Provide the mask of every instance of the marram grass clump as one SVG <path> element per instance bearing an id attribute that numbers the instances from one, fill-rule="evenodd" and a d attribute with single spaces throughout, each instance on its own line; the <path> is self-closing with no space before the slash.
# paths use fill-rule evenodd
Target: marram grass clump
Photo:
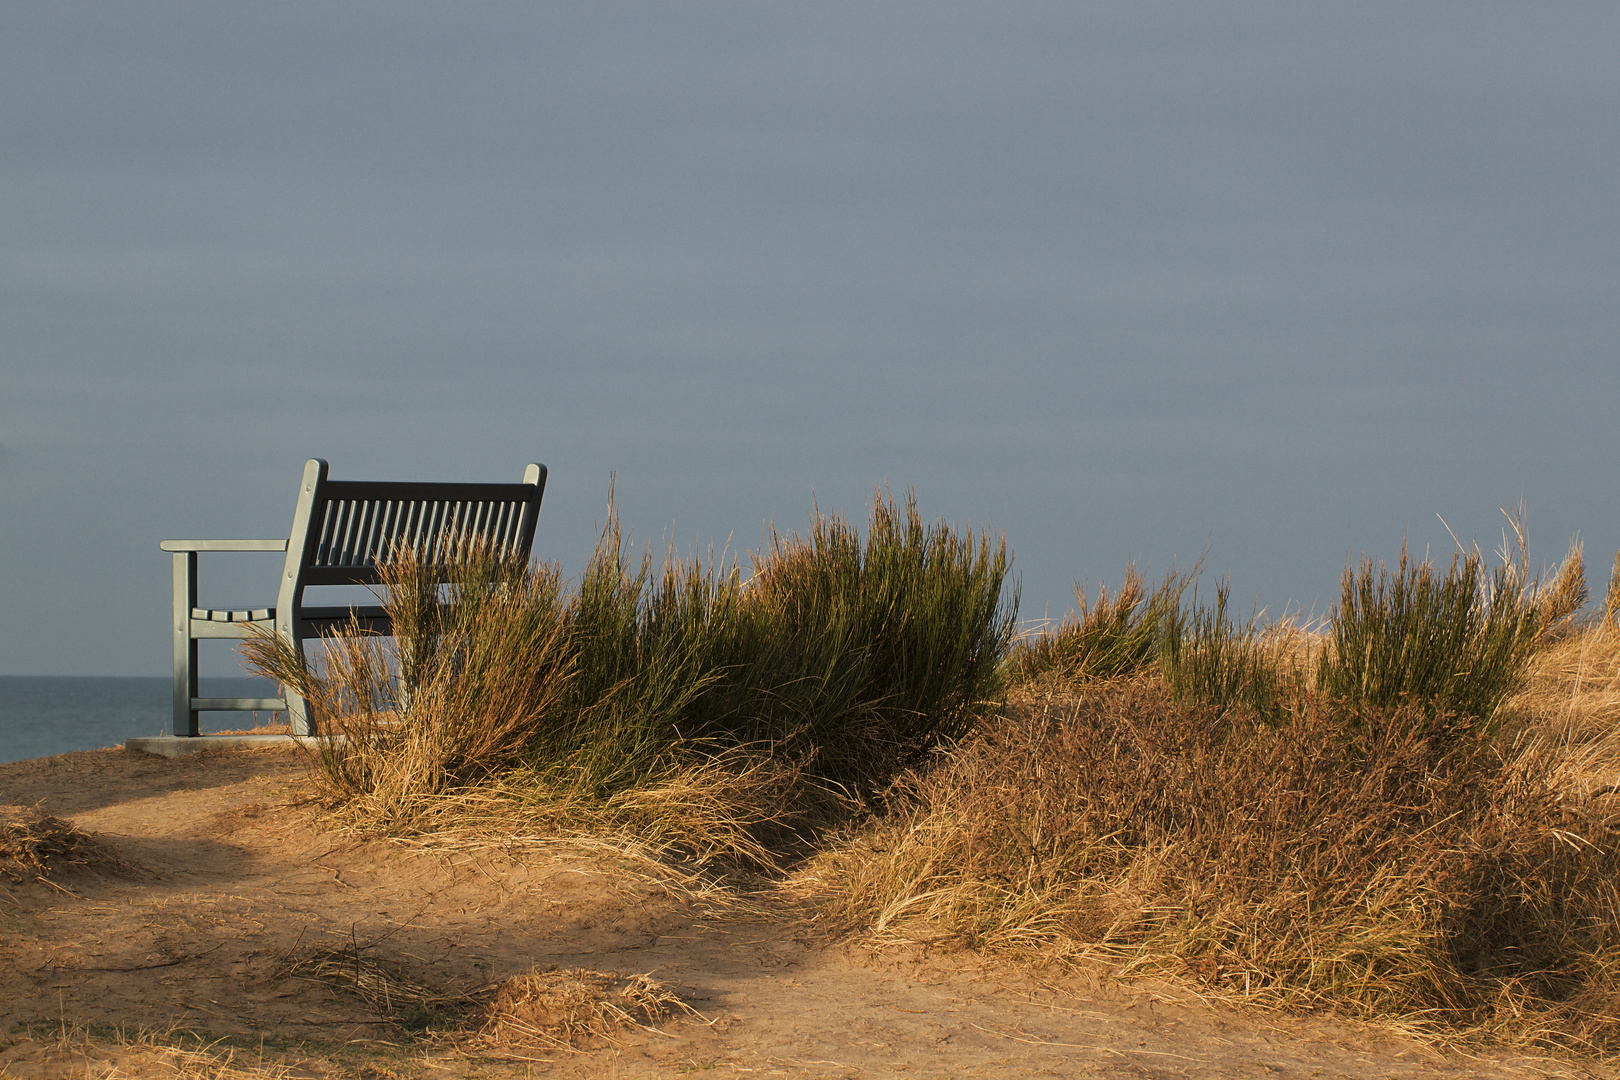
<path id="1" fill-rule="evenodd" d="M 736 561 L 667 556 L 656 570 L 650 554 L 631 559 L 616 516 L 612 515 L 576 588 L 566 590 L 555 567 L 504 564 L 477 547 L 461 551 L 442 569 L 401 558 L 384 567 L 384 600 L 399 636 L 387 639 L 350 626 L 327 638 L 315 665 L 272 637 L 249 643 L 249 666 L 304 693 L 322 735 L 323 779 L 336 798 L 365 806 L 380 821 L 406 821 L 472 784 L 542 794 L 552 805 L 636 808 L 644 818 L 701 805 L 708 819 L 735 794 L 738 815 L 791 834 L 790 819 L 818 816 L 886 786 L 892 776 L 944 741 L 965 735 L 997 694 L 1016 617 L 1016 589 L 1004 597 L 1009 561 L 1004 542 L 959 534 L 945 523 L 925 524 L 909 494 L 903 504 L 875 496 L 864 536 L 843 518 L 815 513 L 807 536 L 773 534 L 745 582 Z M 719 786 L 706 797 L 690 790 L 698 775 Z M 657 811 L 647 804 L 661 791 L 674 801 Z M 738 849 L 757 862 L 762 849 L 756 842 Z"/>
<path id="2" fill-rule="evenodd" d="M 1075 593 L 1079 614 L 1066 617 L 1054 632 L 1036 634 L 1016 642 L 1007 661 L 1011 677 L 1019 683 L 1043 682 L 1070 683 L 1117 678 L 1143 672 L 1159 660 L 1167 635 L 1176 624 L 1183 594 L 1197 571 L 1184 576 L 1170 575 L 1150 594 L 1134 564 L 1127 566 L 1121 586 L 1111 597 L 1105 584 L 1100 585 L 1095 603 L 1091 602 L 1084 586 L 1077 583 Z"/>
<path id="3" fill-rule="evenodd" d="M 1489 725 L 1506 697 L 1518 688 L 1541 625 L 1533 588 L 1506 563 L 1488 574 L 1477 552 L 1457 555 L 1444 575 L 1429 563 L 1413 564 L 1403 546 L 1395 571 L 1366 559 L 1359 570 L 1345 569 L 1340 602 L 1330 620 L 1329 641 L 1318 670 L 1317 689 L 1323 695 L 1374 708 L 1393 708 L 1410 701 Z"/>

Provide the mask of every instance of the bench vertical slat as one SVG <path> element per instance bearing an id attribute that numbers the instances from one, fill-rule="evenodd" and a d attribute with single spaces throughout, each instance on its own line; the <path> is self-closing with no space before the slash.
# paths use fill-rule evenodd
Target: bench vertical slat
<path id="1" fill-rule="evenodd" d="M 319 529 L 315 539 L 315 547 L 308 560 L 310 565 L 325 565 L 325 552 L 329 549 L 332 520 L 335 509 L 329 502 L 314 509 L 319 516 Z"/>
<path id="2" fill-rule="evenodd" d="M 488 534 L 491 539 L 491 544 L 494 550 L 504 556 L 507 549 L 507 523 L 509 519 L 510 502 L 500 502 L 492 504 L 490 512 L 490 522 Z"/>
<path id="3" fill-rule="evenodd" d="M 328 565 L 331 540 L 335 523 L 334 519 L 339 511 L 338 506 L 329 502 L 318 508 L 321 515 L 321 524 L 313 557 L 309 560 L 311 565 Z"/>
<path id="4" fill-rule="evenodd" d="M 356 534 L 364 513 L 364 501 L 351 499 L 346 501 L 346 512 L 343 531 L 340 535 L 335 556 L 336 566 L 354 566 L 354 547 Z"/>
<path id="5" fill-rule="evenodd" d="M 343 566 L 344 548 L 352 517 L 353 504 L 349 499 L 335 502 L 336 513 L 334 518 L 333 531 L 325 562 L 327 566 Z"/>
<path id="6" fill-rule="evenodd" d="M 365 500 L 357 502 L 346 545 L 347 565 L 365 565 L 369 563 L 365 546 L 366 535 L 369 531 L 374 507 L 374 500 Z"/>
<path id="7" fill-rule="evenodd" d="M 372 518 L 372 522 L 365 539 L 365 550 L 368 561 L 375 562 L 387 561 L 386 545 L 392 517 L 393 500 L 377 500 Z"/>
<path id="8" fill-rule="evenodd" d="M 445 527 L 446 507 L 443 501 L 435 501 L 430 504 L 428 513 L 429 523 L 424 551 L 420 554 L 423 560 L 430 563 L 437 563 L 444 557 L 440 549 L 440 541 Z"/>
<path id="9" fill-rule="evenodd" d="M 457 531 L 457 522 L 459 511 L 459 504 L 451 500 L 442 500 L 437 505 L 439 510 L 438 519 L 438 526 L 435 531 L 431 556 L 429 561 L 434 564 L 440 564 L 448 560 L 451 546 Z"/>
<path id="10" fill-rule="evenodd" d="M 405 506 L 405 519 L 400 527 L 399 537 L 400 555 L 415 555 L 418 538 L 421 534 L 421 499 L 411 499 Z"/>
<path id="11" fill-rule="evenodd" d="M 414 558 L 420 552 L 427 511 L 426 504 L 419 500 L 412 500 L 410 504 L 410 515 L 409 526 L 405 533 L 405 552 Z"/>
<path id="12" fill-rule="evenodd" d="M 483 537 L 490 537 L 490 546 L 494 551 L 499 552 L 499 538 L 491 536 L 490 526 L 495 519 L 497 504 L 490 501 L 481 501 L 478 505 L 477 521 L 475 525 L 476 534 Z"/>
<path id="13" fill-rule="evenodd" d="M 411 500 L 409 526 L 405 532 L 404 553 L 412 557 L 419 555 L 429 510 L 428 505 L 421 500 Z"/>
<path id="14" fill-rule="evenodd" d="M 447 561 L 458 542 L 466 533 L 466 523 L 469 507 L 467 502 L 457 499 L 448 506 L 449 524 L 441 540 L 441 550 L 440 561 Z"/>
<path id="15" fill-rule="evenodd" d="M 377 520 L 381 511 L 380 500 L 371 499 L 365 501 L 364 510 L 355 532 L 353 552 L 357 565 L 374 566 L 377 561 L 372 545 L 377 525 Z"/>
<path id="16" fill-rule="evenodd" d="M 345 544 L 346 565 L 364 565 L 367 561 L 365 547 L 365 540 L 370 527 L 374 506 L 374 500 L 356 500 Z"/>
<path id="17" fill-rule="evenodd" d="M 472 535 L 473 523 L 476 511 L 476 503 L 469 501 L 458 501 L 455 508 L 455 522 L 454 527 L 447 538 L 447 551 L 452 550 L 466 539 Z"/>
<path id="18" fill-rule="evenodd" d="M 335 538 L 332 566 L 353 566 L 353 546 L 356 529 L 359 519 L 363 513 L 363 503 L 359 500 L 344 500 L 344 515 L 341 530 Z"/>
<path id="19" fill-rule="evenodd" d="M 470 533 L 473 504 L 468 501 L 459 500 L 453 504 L 453 525 L 447 534 L 445 542 L 446 557 Z"/>
<path id="20" fill-rule="evenodd" d="M 520 550 L 523 546 L 523 524 L 528 508 L 522 504 L 514 504 L 510 510 L 510 519 L 508 524 L 509 542 L 515 550 Z"/>

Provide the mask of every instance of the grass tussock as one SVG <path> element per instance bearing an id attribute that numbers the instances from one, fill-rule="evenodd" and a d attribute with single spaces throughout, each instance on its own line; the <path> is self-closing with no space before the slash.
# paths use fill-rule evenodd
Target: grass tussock
<path id="1" fill-rule="evenodd" d="M 268 636 L 248 641 L 242 648 L 249 668 L 302 692 L 321 733 L 320 760 L 326 788 L 341 799 L 363 798 L 369 812 L 384 821 L 398 819 L 417 798 L 478 782 L 520 764 L 530 746 L 551 724 L 566 695 L 571 658 L 564 647 L 557 574 L 554 568 L 506 565 L 476 548 L 461 555 L 447 601 L 429 617 L 420 614 L 425 600 L 440 591 L 424 569 L 406 560 L 384 567 L 390 611 L 409 632 L 394 640 L 351 627 L 325 638 L 321 668 L 312 668 L 285 642 Z"/>
<path id="2" fill-rule="evenodd" d="M 1184 576 L 1170 575 L 1151 594 L 1134 564 L 1128 565 L 1120 588 L 1111 598 L 1105 583 L 1099 586 L 1096 602 L 1091 602 L 1083 584 L 1075 587 L 1079 615 L 1066 617 L 1054 633 L 1042 633 L 1018 642 L 1009 656 L 1009 672 L 1016 683 L 1071 683 L 1118 678 L 1142 672 L 1157 662 L 1164 647 L 1166 635 L 1176 623 L 1184 590 L 1196 575 L 1196 570 Z"/>
<path id="3" fill-rule="evenodd" d="M 1495 722 L 1501 705 L 1521 684 L 1526 663 L 1543 627 L 1534 584 L 1526 581 L 1507 560 L 1493 572 L 1487 571 L 1477 551 L 1456 556 L 1443 576 L 1431 563 L 1412 563 L 1404 546 L 1395 570 L 1365 559 L 1359 571 L 1347 567 L 1341 587 L 1341 601 L 1330 619 L 1330 641 L 1317 673 L 1317 689 L 1320 694 L 1370 708 L 1395 708 L 1408 701 L 1485 724 Z M 1554 619 L 1568 596 L 1555 590 L 1547 593 L 1546 614 Z"/>
<path id="4" fill-rule="evenodd" d="M 1615 880 L 1620 864 L 1609 830 L 1620 817 L 1602 800 L 1572 800 L 1555 786 L 1544 747 L 1503 749 L 1463 720 L 1407 706 L 1378 710 L 1315 698 L 1280 723 L 1176 700 L 1164 685 L 1140 680 L 1102 687 L 1069 701 L 1025 700 L 931 771 L 907 775 L 891 812 L 846 846 L 821 854 L 800 879 L 830 913 L 863 924 L 878 942 L 936 941 L 1056 962 L 1098 962 L 1120 975 L 1151 973 L 1192 979 L 1215 991 L 1279 1007 L 1331 1006 L 1354 1014 L 1458 1030 L 1555 1025 L 1571 1041 L 1606 1044 L 1614 1032 L 1612 961 L 1620 936 Z"/>
<path id="5" fill-rule="evenodd" d="M 245 650 L 250 668 L 300 690 L 322 735 L 320 776 L 330 796 L 362 818 L 396 830 L 443 817 L 469 793 L 486 806 L 495 792 L 505 815 L 550 812 L 559 820 L 642 831 L 695 857 L 771 867 L 800 830 L 835 816 L 942 742 L 965 734 L 998 690 L 1016 616 L 1016 595 L 1002 596 L 1010 559 L 1003 543 L 924 523 L 911 496 L 902 505 L 880 495 L 874 499 L 864 535 L 839 516 L 815 513 L 806 536 L 773 534 L 745 582 L 736 560 L 633 557 L 613 514 L 575 589 L 564 589 L 556 567 L 507 565 L 474 548 L 461 552 L 444 568 L 400 559 L 384 567 L 384 598 L 398 636 L 388 639 L 351 627 L 328 637 L 316 665 L 273 638 L 254 640 Z"/>
<path id="6" fill-rule="evenodd" d="M 1298 698 L 1304 678 L 1298 661 L 1304 632 L 1291 620 L 1281 620 L 1270 626 L 1261 626 L 1257 612 L 1240 624 L 1228 616 L 1229 585 L 1219 583 L 1213 608 L 1200 604 L 1195 589 L 1190 606 L 1175 609 L 1168 617 L 1161 658 L 1162 675 L 1177 701 L 1200 703 L 1222 713 L 1235 709 L 1271 721 L 1281 720 L 1292 700 Z"/>

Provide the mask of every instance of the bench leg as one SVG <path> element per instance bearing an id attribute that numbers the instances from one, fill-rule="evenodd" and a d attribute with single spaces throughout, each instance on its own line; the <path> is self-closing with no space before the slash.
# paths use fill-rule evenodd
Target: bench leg
<path id="1" fill-rule="evenodd" d="M 198 695 L 197 655 L 199 647 L 194 639 L 176 645 L 176 669 L 174 675 L 172 734 L 177 737 L 194 737 L 200 733 L 199 713 L 191 708 L 191 700 Z"/>
<path id="2" fill-rule="evenodd" d="M 173 604 L 172 631 L 174 651 L 172 734 L 176 737 L 193 737 L 199 734 L 199 715 L 190 705 L 198 693 L 198 644 L 189 634 L 190 615 L 197 593 L 197 552 L 178 552 L 173 554 Z"/>
<path id="3" fill-rule="evenodd" d="M 309 714 L 308 703 L 295 687 L 283 685 L 282 690 L 287 709 L 287 718 L 291 728 L 291 733 L 296 736 L 311 736 L 317 734 Z M 282 627 L 282 633 L 291 638 L 301 668 L 307 671 L 307 662 L 302 639 L 288 627 Z"/>
<path id="4" fill-rule="evenodd" d="M 307 702 L 292 687 L 283 687 L 283 694 L 287 707 L 287 714 L 292 734 L 298 736 L 313 736 L 315 732 L 308 715 Z"/>

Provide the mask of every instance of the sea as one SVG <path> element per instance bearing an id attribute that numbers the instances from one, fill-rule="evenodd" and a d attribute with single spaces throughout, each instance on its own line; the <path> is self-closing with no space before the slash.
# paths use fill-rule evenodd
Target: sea
<path id="1" fill-rule="evenodd" d="M 126 738 L 167 734 L 172 731 L 172 682 L 170 677 L 62 677 L 0 676 L 0 763 L 121 745 Z M 278 687 L 261 679 L 200 678 L 199 696 L 279 697 Z M 202 730 L 235 730 L 254 726 L 254 713 L 206 712 L 201 714 Z M 259 723 L 268 723 L 270 714 L 258 714 Z"/>

